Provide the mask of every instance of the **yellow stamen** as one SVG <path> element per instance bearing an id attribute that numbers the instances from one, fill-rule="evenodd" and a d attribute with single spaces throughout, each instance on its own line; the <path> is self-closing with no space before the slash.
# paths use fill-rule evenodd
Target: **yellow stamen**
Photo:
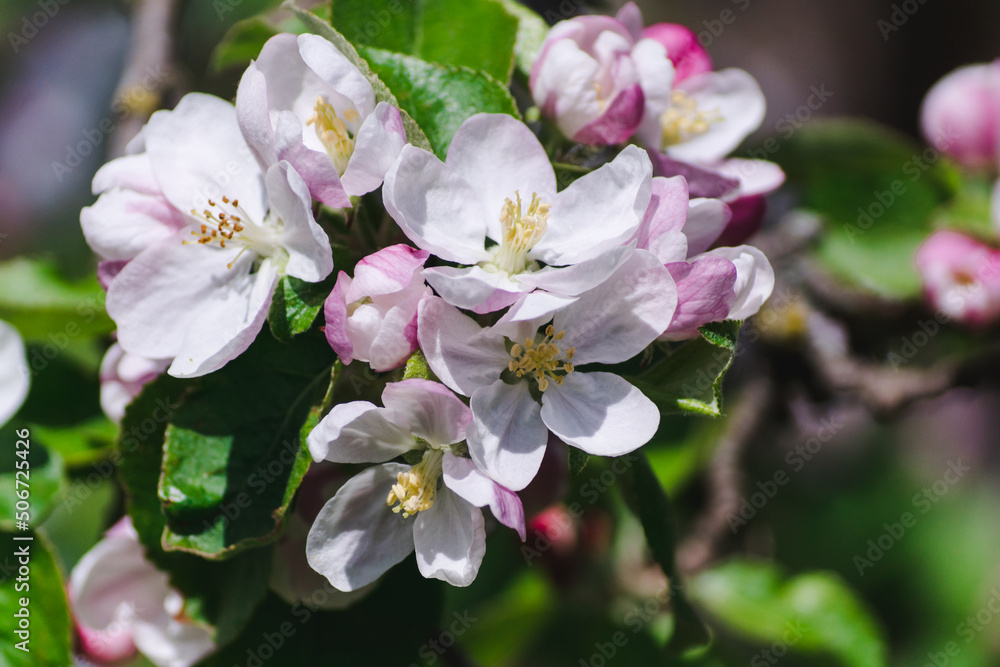
<path id="1" fill-rule="evenodd" d="M 492 262 L 495 267 L 512 274 L 524 271 L 527 267 L 527 253 L 536 245 L 546 232 L 551 205 L 542 201 L 537 194 L 533 193 L 526 212 L 522 213 L 522 202 L 519 192 L 515 192 L 516 201 L 506 198 L 502 207 L 500 216 L 501 232 L 500 244 Z"/>
<path id="2" fill-rule="evenodd" d="M 420 462 L 408 470 L 397 474 L 397 483 L 393 485 L 387 497 L 386 505 L 392 508 L 393 512 L 401 514 L 406 518 L 432 507 L 436 498 L 437 484 L 442 472 L 443 451 L 438 449 L 428 449 Z"/>
<path id="3" fill-rule="evenodd" d="M 717 108 L 707 112 L 699 110 L 697 102 L 682 91 L 676 90 L 671 92 L 671 105 L 661 116 L 660 120 L 662 131 L 662 148 L 665 149 L 670 146 L 678 144 L 708 132 L 713 124 L 725 120 Z"/>
<path id="4" fill-rule="evenodd" d="M 512 358 L 507 367 L 520 378 L 526 376 L 535 378 L 540 391 L 544 392 L 549 386 L 550 380 L 558 385 L 562 384 L 564 377 L 574 371 L 574 365 L 569 361 L 575 354 L 575 347 L 570 347 L 563 351 L 553 342 L 564 339 L 565 331 L 555 331 L 553 325 L 549 324 L 545 331 L 545 336 L 538 344 L 531 338 L 526 339 L 524 349 L 518 343 L 512 347 L 510 353 Z"/>
<path id="5" fill-rule="evenodd" d="M 307 125 L 312 125 L 328 156 L 340 175 L 344 173 L 355 146 L 354 136 L 348 127 L 347 123 L 355 124 L 360 120 L 360 116 L 355 109 L 348 109 L 343 112 L 344 118 L 339 117 L 334 107 L 324 100 L 322 96 L 317 96 L 314 109 L 314 115 L 307 120 Z"/>

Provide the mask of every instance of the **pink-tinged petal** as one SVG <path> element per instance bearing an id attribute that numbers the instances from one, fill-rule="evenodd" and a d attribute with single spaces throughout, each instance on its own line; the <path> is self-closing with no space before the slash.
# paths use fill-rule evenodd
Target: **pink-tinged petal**
<path id="1" fill-rule="evenodd" d="M 498 379 L 494 384 L 480 388 L 473 393 L 471 403 L 474 419 L 467 441 L 470 454 L 478 467 L 494 480 L 511 490 L 517 491 L 528 485 L 538 472 L 546 448 L 547 432 L 540 416 L 541 407 L 531 396 L 526 381 L 510 385 Z"/>
<path id="2" fill-rule="evenodd" d="M 689 263 L 685 262 L 672 263 L 666 266 L 677 285 L 679 302 L 673 318 L 662 339 L 671 340 L 683 340 L 698 336 L 698 327 L 710 322 L 723 321 L 728 315 L 737 296 L 733 288 L 738 274 L 735 265 L 728 260 L 716 257 L 701 257 Z"/>
<path id="3" fill-rule="evenodd" d="M 341 270 L 334 288 L 324 303 L 325 335 L 330 346 L 337 354 L 344 366 L 353 362 L 354 348 L 348 330 L 348 311 L 345 293 L 349 290 L 351 283 L 351 278 Z"/>
<path id="4" fill-rule="evenodd" d="M 478 312 L 491 312 L 504 308 L 517 298 L 519 294 L 532 289 L 532 287 L 519 279 L 529 274 L 522 274 L 516 283 L 506 272 L 494 271 L 487 271 L 477 265 L 469 267 L 434 267 L 425 270 L 423 274 L 425 279 L 446 302 L 457 307 Z"/>
<path id="5" fill-rule="evenodd" d="M 581 129 L 600 115 L 602 107 L 594 84 L 600 68 L 598 62 L 570 39 L 553 39 L 552 35 L 557 32 L 556 27 L 551 30 L 540 57 L 533 66 L 531 87 L 533 98 L 545 116 L 555 119 L 560 131 L 567 136 L 573 136 Z"/>
<path id="6" fill-rule="evenodd" d="M 20 408 L 28 394 L 30 379 L 30 372 L 26 359 L 24 344 L 17 330 L 5 322 L 0 321 L 0 425 L 5 424 Z"/>
<path id="7" fill-rule="evenodd" d="M 356 266 L 353 281 L 345 292 L 347 301 L 353 302 L 364 298 L 390 294 L 404 290 L 414 281 L 416 271 L 421 268 L 429 256 L 428 252 L 403 244 L 397 244 L 382 249 L 360 260 Z"/>
<path id="8" fill-rule="evenodd" d="M 643 220 L 634 237 L 639 249 L 648 250 L 658 257 L 662 263 L 682 260 L 687 257 L 688 241 L 682 232 L 688 213 L 689 194 L 686 181 L 680 177 L 665 178 L 657 177 L 652 179 L 652 192 L 649 206 L 646 211 Z"/>
<path id="9" fill-rule="evenodd" d="M 938 149 L 950 155 L 963 164 L 973 168 L 995 167 L 1000 156 L 1000 64 L 993 62 L 962 67 L 950 73 L 934 85 L 928 93 L 921 109 L 921 125 L 925 138 Z"/>
<path id="10" fill-rule="evenodd" d="M 714 245 L 726 245 L 719 243 L 720 235 L 726 231 L 732 220 L 733 214 L 731 207 L 717 199 L 697 198 L 690 200 L 686 221 L 683 228 L 683 232 L 687 239 L 687 256 L 692 257 L 706 251 Z"/>
<path id="11" fill-rule="evenodd" d="M 419 571 L 424 577 L 442 580 L 454 586 L 464 587 L 472 583 L 478 573 L 486 549 L 484 521 L 481 510 L 445 488 L 438 495 L 432 507 L 419 513 L 414 521 L 413 539 Z"/>
<path id="12" fill-rule="evenodd" d="M 345 189 L 336 168 L 326 153 L 307 147 L 303 141 L 302 132 L 302 123 L 289 111 L 278 112 L 275 124 L 275 133 L 278 159 L 286 161 L 293 166 L 307 184 L 311 195 L 321 202 L 333 208 L 348 208 L 352 206 L 350 198 Z"/>
<path id="13" fill-rule="evenodd" d="M 619 92 L 603 111 L 602 115 L 584 126 L 572 136 L 573 141 L 590 145 L 604 145 L 624 143 L 634 134 L 642 119 L 645 107 L 645 97 L 641 85 L 636 84 Z"/>
<path id="14" fill-rule="evenodd" d="M 106 292 L 114 279 L 127 263 L 127 261 L 100 261 L 97 267 L 97 280 Z"/>
<path id="15" fill-rule="evenodd" d="M 763 221 L 767 208 L 766 198 L 762 195 L 755 195 L 738 198 L 727 205 L 733 216 L 713 246 L 736 246 L 744 243 L 758 231 Z"/>
<path id="16" fill-rule="evenodd" d="M 755 247 L 744 245 L 731 248 L 727 247 L 719 248 L 710 251 L 705 255 L 725 258 L 735 264 L 737 277 L 734 287 L 736 298 L 726 319 L 737 320 L 744 320 L 757 313 L 762 305 L 771 295 L 775 282 L 774 271 L 765 255 Z"/>
<path id="17" fill-rule="evenodd" d="M 209 630 L 185 619 L 177 620 L 166 612 L 152 622 L 137 621 L 133 630 L 133 635 L 137 649 L 153 664 L 171 667 L 191 667 L 216 648 Z"/>
<path id="18" fill-rule="evenodd" d="M 495 240 L 500 241 L 500 214 L 506 199 L 515 200 L 515 193 L 519 193 L 526 203 L 530 201 L 532 193 L 537 193 L 543 201 L 551 202 L 557 188 L 554 172 L 544 149 L 532 131 L 522 122 L 507 114 L 483 114 L 474 115 L 462 123 L 449 146 L 446 164 L 449 170 L 459 175 L 471 186 L 486 216 L 488 235 Z"/>
<path id="19" fill-rule="evenodd" d="M 126 353 L 116 342 L 109 348 L 102 361 L 99 375 L 101 383 L 100 392 L 100 401 L 102 409 L 112 421 L 119 422 L 124 415 L 125 408 L 141 391 L 144 386 L 166 370 L 170 363 L 169 359 L 149 359 Z"/>
<path id="20" fill-rule="evenodd" d="M 359 196 L 375 190 L 381 185 L 386 174 L 392 166 L 406 142 L 406 136 L 399 110 L 385 102 L 380 102 L 375 108 L 373 113 L 364 120 L 355 138 L 355 146 L 347 167 L 341 179 L 344 190 L 351 196 Z"/>
<path id="21" fill-rule="evenodd" d="M 964 323 L 979 327 L 990 324 L 1000 316 L 1000 252 L 965 235 L 949 230 L 942 230 L 931 235 L 918 250 L 915 261 L 924 283 L 924 289 L 931 304 L 941 312 Z"/>
<path id="22" fill-rule="evenodd" d="M 763 160 L 736 158 L 729 158 L 718 163 L 713 167 L 717 172 L 727 177 L 736 179 L 740 182 L 739 196 L 759 195 L 768 194 L 778 189 L 785 182 L 786 176 L 782 169 L 775 163 Z"/>
<path id="23" fill-rule="evenodd" d="M 711 71 L 713 66 L 711 59 L 708 53 L 698 40 L 697 35 L 690 29 L 684 25 L 669 23 L 659 23 L 647 27 L 642 32 L 642 37 L 655 40 L 665 47 L 668 55 L 676 69 L 677 83 L 696 75 Z"/>
<path id="24" fill-rule="evenodd" d="M 630 1 L 620 8 L 615 17 L 628 31 L 633 40 L 639 41 L 643 27 L 643 18 L 640 10 L 634 2 Z"/>
<path id="25" fill-rule="evenodd" d="M 396 415 L 406 420 L 412 434 L 434 445 L 444 445 L 457 443 L 465 439 L 466 428 L 472 420 L 472 414 L 469 408 L 442 384 L 422 379 L 411 379 L 387 384 L 382 394 L 383 404 Z"/>
<path id="26" fill-rule="evenodd" d="M 646 149 L 653 165 L 653 171 L 656 176 L 665 177 L 683 176 L 687 182 L 690 196 L 695 197 L 724 199 L 738 194 L 740 189 L 740 180 L 728 177 L 713 169 L 699 166 L 676 160 L 651 148 Z"/>
<path id="27" fill-rule="evenodd" d="M 702 163 L 710 163 L 720 160 L 736 148 L 747 136 L 758 128 L 763 120 L 766 108 L 764 95 L 755 79 L 745 71 L 737 69 L 727 69 L 693 76 L 678 84 L 677 88 L 685 93 L 697 103 L 699 109 L 716 112 L 723 120 L 712 124 L 708 132 L 667 147 L 664 152 L 674 159 Z"/>
<path id="28" fill-rule="evenodd" d="M 113 188 L 120 188 L 134 191 L 153 196 L 163 196 L 153 172 L 149 157 L 145 152 L 135 155 L 127 155 L 109 161 L 100 168 L 95 175 L 92 184 L 93 194 L 97 195 Z"/>
<path id="29" fill-rule="evenodd" d="M 219 200 L 224 195 L 240 201 L 241 206 L 252 220 L 262 223 L 266 209 L 262 172 L 240 130 L 234 106 L 225 100 L 201 93 L 191 93 L 184 96 L 172 111 L 159 111 L 153 114 L 145 130 L 147 150 L 156 179 L 168 201 L 181 211 L 202 210 L 207 207 L 209 200 Z"/>
<path id="30" fill-rule="evenodd" d="M 407 424 L 390 410 L 379 408 L 365 400 L 335 405 L 307 437 L 307 444 L 315 461 L 326 460 L 337 463 L 383 463 L 416 448 L 416 444 Z"/>
<path id="31" fill-rule="evenodd" d="M 461 497 L 477 507 L 489 506 L 494 516 L 500 523 L 517 531 L 523 542 L 526 538 L 524 510 L 520 499 L 517 494 L 496 483 L 479 470 L 472 460 L 456 456 L 450 452 L 446 452 L 443 459 L 443 479 L 446 486 Z"/>
<path id="32" fill-rule="evenodd" d="M 343 591 L 353 591 L 373 582 L 391 567 L 406 558 L 414 550 L 413 519 L 405 519 L 386 505 L 386 497 L 397 480 L 398 474 L 409 470 L 410 466 L 393 463 L 386 463 L 366 469 L 349 480 L 321 510 L 308 535 L 306 549 L 309 566 L 327 578 L 334 587 Z"/>
<path id="33" fill-rule="evenodd" d="M 275 144 L 275 136 L 270 115 L 268 100 L 268 86 L 265 76 L 258 68 L 255 62 L 251 62 L 240 81 L 235 104 L 239 126 L 247 143 L 261 167 L 264 171 L 278 160 Z"/>
<path id="34" fill-rule="evenodd" d="M 553 321 L 555 329 L 565 331 L 564 346 L 577 348 L 573 362 L 578 366 L 589 363 L 618 363 L 631 358 L 642 351 L 668 327 L 677 305 L 677 289 L 667 269 L 650 253 L 636 250 L 624 265 L 604 283 L 580 296 L 578 300 L 555 314 Z"/>
<path id="35" fill-rule="evenodd" d="M 371 85 L 365 77 L 331 42 L 320 36 L 306 33 L 298 36 L 298 47 L 302 60 L 325 83 L 340 94 L 348 98 L 362 117 L 368 117 L 375 109 L 375 95 Z"/>
<path id="36" fill-rule="evenodd" d="M 649 205 L 652 185 L 652 170 L 650 162 L 642 149 L 629 145 L 613 161 L 579 179 L 557 195 L 553 203 L 548 229 L 536 246 L 529 252 L 528 257 L 558 266 L 577 263 L 592 259 L 622 244 L 633 236 Z"/>
<path id="37" fill-rule="evenodd" d="M 82 209 L 80 216 L 83 232 L 90 248 L 104 260 L 128 261 L 148 247 L 176 233 L 188 224 L 188 218 L 172 206 L 161 196 L 150 195 L 131 190 L 115 188 L 102 194 L 94 205 Z"/>
<path id="38" fill-rule="evenodd" d="M 507 366 L 510 356 L 505 347 L 503 338 L 483 329 L 473 320 L 439 298 L 432 297 L 422 301 L 418 308 L 418 341 L 431 369 L 440 380 L 451 389 L 465 396 L 471 396 L 476 389 L 493 383 Z"/>
<path id="39" fill-rule="evenodd" d="M 602 456 L 619 456 L 635 450 L 648 442 L 656 432 L 659 424 L 659 411 L 653 402 L 619 376 L 605 372 L 587 373 L 574 372 L 566 375 L 561 385 L 551 384 L 542 396 L 541 417 L 547 427 L 563 441 L 590 454 Z"/>
<path id="40" fill-rule="evenodd" d="M 387 210 L 406 235 L 418 246 L 445 260 L 466 264 L 474 264 L 487 258 L 485 243 L 488 216 L 479 204 L 478 195 L 469 183 L 429 152 L 406 144 L 397 161 L 387 174 L 383 188 L 383 199 Z"/>
<path id="41" fill-rule="evenodd" d="M 329 275 L 333 268 L 332 252 L 329 239 L 312 215 L 312 202 L 308 187 L 296 171 L 286 162 L 280 162 L 267 170 L 266 181 L 273 215 L 277 215 L 283 223 L 281 245 L 289 254 L 284 269 L 284 274 L 310 282 L 319 282 Z"/>

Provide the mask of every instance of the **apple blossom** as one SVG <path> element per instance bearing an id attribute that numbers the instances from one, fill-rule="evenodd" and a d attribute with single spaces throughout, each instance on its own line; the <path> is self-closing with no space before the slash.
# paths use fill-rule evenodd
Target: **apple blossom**
<path id="1" fill-rule="evenodd" d="M 314 459 L 345 463 L 381 463 L 354 476 L 323 507 L 310 530 L 306 548 L 309 564 L 341 591 L 353 591 L 370 583 L 415 550 L 419 570 L 425 577 L 440 579 L 457 586 L 466 586 L 474 580 L 485 552 L 485 530 L 481 507 L 489 505 L 496 518 L 525 537 L 522 505 L 515 494 L 488 478 L 471 460 L 463 457 L 467 429 L 473 417 L 468 407 L 442 385 L 418 378 L 387 384 L 382 396 L 384 408 L 362 400 L 336 405 L 306 439 Z M 415 465 L 387 462 L 411 451 L 421 457 Z"/>
<path id="2" fill-rule="evenodd" d="M 1000 61 L 964 66 L 950 73 L 934 85 L 927 94 L 921 109 L 921 125 L 925 138 L 937 148 L 969 167 L 996 169 L 1000 155 Z"/>
<path id="3" fill-rule="evenodd" d="M 638 147 L 627 147 L 617 158 L 557 193 L 555 176 L 545 151 L 533 133 L 520 121 L 504 114 L 478 114 L 466 120 L 453 137 L 445 163 L 427 151 L 408 145 L 386 177 L 382 195 L 387 209 L 403 231 L 415 244 L 442 259 L 467 266 L 430 268 L 423 271 L 426 280 L 448 303 L 480 313 L 496 311 L 512 304 L 520 295 L 536 289 L 572 298 L 605 281 L 633 250 L 621 244 L 634 233 L 648 204 L 652 165 Z"/>
<path id="4" fill-rule="evenodd" d="M 677 292 L 669 273 L 652 254 L 637 250 L 609 279 L 566 305 L 557 298 L 520 299 L 495 326 L 484 329 L 439 297 L 421 301 L 418 320 L 419 344 L 437 378 L 459 393 L 470 397 L 475 420 L 467 441 L 472 458 L 488 475 L 510 489 L 521 490 L 535 477 L 544 455 L 549 431 L 568 444 L 594 455 L 615 456 L 630 452 L 647 442 L 655 434 L 660 416 L 655 404 L 615 373 L 577 369 L 591 363 L 612 364 L 623 362 L 639 354 L 668 327 L 677 304 Z"/>
<path id="5" fill-rule="evenodd" d="M 116 341 L 107 351 L 102 361 L 100 369 L 100 401 L 103 412 L 113 421 L 120 422 L 128 405 L 141 391 L 144 386 L 166 370 L 170 363 L 169 359 L 155 360 L 128 354 Z"/>
<path id="6" fill-rule="evenodd" d="M 17 413 L 27 396 L 30 382 L 30 373 L 25 354 L 24 344 L 18 331 L 6 322 L 0 321 L 0 425 L 4 424 Z"/>
<path id="7" fill-rule="evenodd" d="M 199 376 L 219 368 L 248 348 L 263 324 L 277 280 L 284 274 L 314 283 L 321 280 L 333 269 L 329 239 L 313 219 L 308 188 L 288 162 L 277 162 L 264 172 L 258 167 L 241 134 L 232 104 L 212 96 L 194 93 L 185 96 L 173 111 L 157 111 L 143 130 L 144 157 L 150 177 L 170 207 L 169 218 L 173 221 L 174 211 L 183 211 L 184 230 L 163 234 L 151 219 L 148 225 L 158 239 L 140 250 L 130 219 L 144 225 L 121 186 L 105 191 L 100 197 L 114 197 L 114 204 L 100 201 L 85 216 L 91 229 L 90 239 L 100 238 L 100 251 L 105 257 L 129 260 L 108 286 L 107 311 L 118 326 L 119 343 L 126 352 L 150 359 L 174 359 L 168 372 L 179 377 Z M 141 158 L 132 154 L 108 164 L 108 171 L 126 171 Z M 148 217 L 158 219 L 168 208 Z"/>
<path id="8" fill-rule="evenodd" d="M 355 359 L 369 363 L 374 371 L 387 371 L 402 365 L 417 347 L 416 322 L 418 302 L 432 293 L 421 276 L 424 263 L 429 256 L 429 252 L 401 244 L 388 247 L 364 258 L 356 265 L 353 279 L 340 271 L 335 287 L 325 302 L 325 336 L 344 364 L 349 364 Z"/>
<path id="9" fill-rule="evenodd" d="M 360 71 L 328 40 L 313 34 L 295 35 L 285 33 L 269 38 L 256 61 L 248 67 L 240 83 L 236 103 L 240 125 L 263 170 L 282 160 L 288 161 L 303 178 L 315 198 L 330 206 L 351 207 L 350 197 L 364 194 L 377 189 L 407 139 L 399 110 L 384 102 L 377 103 L 372 86 Z"/>
<path id="10" fill-rule="evenodd" d="M 958 232 L 942 229 L 932 234 L 918 249 L 915 260 L 923 281 L 926 294 L 932 305 L 946 315 L 973 326 L 985 326 L 1000 317 L 1000 251 Z"/>
<path id="11" fill-rule="evenodd" d="M 103 540 L 86 553 L 73 569 L 67 589 L 82 648 L 87 656 L 103 662 L 120 661 L 133 655 L 136 649 L 158 667 L 189 667 L 213 650 L 214 644 L 209 631 L 187 619 L 183 614 L 184 601 L 180 594 L 169 586 L 168 577 L 145 558 L 144 551 L 129 518 L 125 517 L 109 530 Z"/>

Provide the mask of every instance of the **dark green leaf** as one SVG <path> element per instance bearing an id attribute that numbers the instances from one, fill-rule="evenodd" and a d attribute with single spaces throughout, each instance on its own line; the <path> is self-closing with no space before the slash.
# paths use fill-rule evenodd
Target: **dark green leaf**
<path id="1" fill-rule="evenodd" d="M 666 412 L 684 412 L 716 417 L 721 415 L 722 407 L 721 387 L 725 374 L 736 355 L 736 343 L 741 322 L 727 321 L 702 327 L 702 337 L 688 341 L 671 351 L 670 355 L 639 375 L 628 379 Z"/>
<path id="2" fill-rule="evenodd" d="M 31 424 L 30 429 L 33 438 L 61 456 L 67 467 L 72 468 L 89 465 L 110 455 L 119 436 L 119 426 L 103 415 L 69 427 L 54 427 Z"/>
<path id="3" fill-rule="evenodd" d="M 336 280 L 336 273 L 332 273 L 328 279 L 319 283 L 311 283 L 289 276 L 284 276 L 277 285 L 268 315 L 268 320 L 271 332 L 278 340 L 287 341 L 309 329 L 322 309 L 326 298 L 330 293 Z"/>
<path id="4" fill-rule="evenodd" d="M 454 134 L 465 120 L 476 113 L 505 113 L 518 117 L 517 107 L 507 88 L 486 74 L 466 68 L 441 65 L 426 62 L 417 58 L 368 47 L 362 51 L 373 69 L 395 94 L 402 109 L 406 110 L 424 131 L 435 153 L 443 159 Z"/>
<path id="5" fill-rule="evenodd" d="M 203 378 L 176 411 L 167 430 L 160 494 L 169 527 L 163 538 L 166 548 L 190 551 L 208 558 L 225 558 L 245 548 L 276 541 L 285 514 L 311 459 L 300 432 L 314 406 L 319 405 L 328 387 L 334 355 L 322 335 L 302 336 L 294 346 L 277 342 L 265 333 L 242 355 L 221 370 Z"/>
<path id="6" fill-rule="evenodd" d="M 367 61 L 359 55 L 355 47 L 326 21 L 312 13 L 298 7 L 291 0 L 287 0 L 282 6 L 293 12 L 305 25 L 310 32 L 321 36 L 329 41 L 357 67 L 372 85 L 377 102 L 386 102 L 400 109 L 408 142 L 420 148 L 431 150 L 427 136 L 411 115 L 399 103 L 387 86 L 372 71 Z"/>
<path id="7" fill-rule="evenodd" d="M 67 599 L 63 584 L 64 579 L 45 540 L 38 533 L 20 532 L 14 533 L 0 532 L 0 619 L 0 667 L 36 667 L 42 665 L 72 665 L 71 625 Z M 19 573 L 25 547 L 28 551 L 27 561 L 30 572 L 26 579 Z M 27 613 L 27 635 L 17 635 L 21 629 L 21 618 L 17 614 Z M 28 601 L 28 606 L 22 606 L 21 601 Z"/>
<path id="8" fill-rule="evenodd" d="M 587 453 L 574 447 L 569 447 L 568 462 L 570 473 L 572 475 L 576 475 L 582 472 L 588 464 L 590 457 Z"/>
<path id="9" fill-rule="evenodd" d="M 260 17 L 254 17 L 234 23 L 213 51 L 211 63 L 212 68 L 217 72 L 236 66 L 246 67 L 252 59 L 256 59 L 265 43 L 278 32 L 269 22 Z"/>
<path id="10" fill-rule="evenodd" d="M 484 72 L 501 82 L 508 83 L 512 69 L 515 43 L 518 33 L 518 20 L 497 0 L 337 0 L 333 4 L 332 19 L 333 26 L 358 46 L 376 48 L 414 56 L 426 61 L 445 65 L 460 66 Z"/>
<path id="11" fill-rule="evenodd" d="M 62 458 L 55 452 L 47 450 L 41 443 L 32 437 L 15 439 L 13 429 L 5 429 L 4 437 L 9 439 L 0 449 L 0 530 L 14 531 L 17 503 L 21 501 L 17 493 L 27 496 L 29 525 L 35 527 L 42 523 L 65 486 Z M 28 448 L 14 446 L 19 441 L 28 442 Z"/>
<path id="12" fill-rule="evenodd" d="M 517 67 L 524 75 L 530 77 L 531 69 L 549 31 L 549 27 L 543 18 L 517 0 L 499 0 L 504 8 L 518 20 L 515 48 L 514 46 Z"/>
<path id="13" fill-rule="evenodd" d="M 836 657 L 845 665 L 852 667 L 880 667 L 887 664 L 886 646 L 880 630 L 872 616 L 855 594 L 837 575 L 830 573 L 808 573 L 787 579 L 774 564 L 762 561 L 734 560 L 697 575 L 691 582 L 691 596 L 732 630 L 764 645 L 783 639 L 793 651 L 805 653 L 825 653 Z"/>

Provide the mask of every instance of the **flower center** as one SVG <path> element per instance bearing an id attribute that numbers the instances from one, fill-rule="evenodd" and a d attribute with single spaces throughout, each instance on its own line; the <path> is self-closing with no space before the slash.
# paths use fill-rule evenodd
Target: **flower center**
<path id="1" fill-rule="evenodd" d="M 343 176 L 355 146 L 355 134 L 349 130 L 347 123 L 354 125 L 361 119 L 358 113 L 354 108 L 345 109 L 343 118 L 339 117 L 334 107 L 324 100 L 322 96 L 317 96 L 314 108 L 314 115 L 307 120 L 307 125 L 312 125 L 328 156 L 335 167 L 339 175 Z"/>
<path id="2" fill-rule="evenodd" d="M 547 229 L 549 216 L 550 204 L 541 201 L 537 194 L 533 193 L 526 212 L 522 213 L 522 202 L 519 192 L 515 191 L 516 202 L 506 197 L 500 214 L 501 230 L 500 245 L 491 262 L 497 268 L 511 274 L 523 272 L 528 267 L 527 254 L 539 241 Z"/>
<path id="3" fill-rule="evenodd" d="M 713 124 L 725 120 L 717 108 L 707 112 L 699 110 L 697 102 L 682 91 L 676 90 L 671 92 L 671 105 L 661 116 L 660 120 L 662 131 L 662 148 L 665 149 L 670 146 L 678 144 L 708 132 Z"/>
<path id="4" fill-rule="evenodd" d="M 216 246 L 223 249 L 234 245 L 243 247 L 240 252 L 226 267 L 231 268 L 246 250 L 250 250 L 261 256 L 269 256 L 274 254 L 278 248 L 278 231 L 281 226 L 280 221 L 262 224 L 255 223 L 240 205 L 238 199 L 230 199 L 223 194 L 221 203 L 208 199 L 209 207 L 200 212 L 192 208 L 189 214 L 200 223 L 198 229 L 190 231 L 197 241 L 185 240 L 185 244 L 199 244 Z"/>
<path id="5" fill-rule="evenodd" d="M 575 347 L 569 347 L 563 352 L 558 345 L 553 342 L 562 340 L 565 332 L 561 330 L 555 333 L 554 328 L 550 323 L 545 330 L 545 337 L 538 342 L 531 338 L 526 339 L 524 347 L 515 343 L 510 351 L 511 359 L 508 364 L 508 369 L 519 377 L 532 376 L 536 379 L 540 391 L 544 392 L 548 388 L 550 379 L 557 384 L 562 384 L 563 378 L 574 371 L 574 366 L 571 361 L 575 354 Z"/>
<path id="6" fill-rule="evenodd" d="M 426 450 L 420 462 L 408 470 L 397 475 L 397 483 L 393 485 L 385 504 L 392 508 L 393 512 L 400 513 L 405 518 L 431 508 L 435 502 L 437 490 L 437 484 L 442 472 L 443 449 L 430 449 Z"/>

